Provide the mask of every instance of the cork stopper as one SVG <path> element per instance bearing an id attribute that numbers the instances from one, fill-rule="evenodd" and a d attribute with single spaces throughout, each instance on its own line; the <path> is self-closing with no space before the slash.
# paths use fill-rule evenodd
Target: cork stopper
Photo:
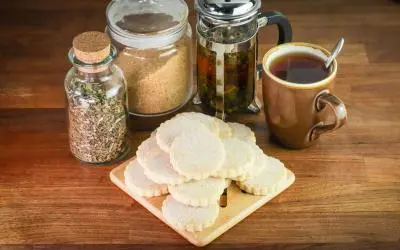
<path id="1" fill-rule="evenodd" d="M 77 59 L 85 63 L 92 64 L 101 62 L 110 55 L 110 46 L 111 42 L 109 37 L 105 33 L 96 31 L 90 31 L 86 32 L 80 34 L 73 39 L 73 47 L 74 53 Z"/>

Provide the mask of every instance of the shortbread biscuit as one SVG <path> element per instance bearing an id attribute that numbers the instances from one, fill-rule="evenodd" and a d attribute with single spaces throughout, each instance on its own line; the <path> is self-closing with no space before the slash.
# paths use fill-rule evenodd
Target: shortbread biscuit
<path id="1" fill-rule="evenodd" d="M 263 150 L 258 146 L 254 143 L 249 143 L 253 151 L 255 158 L 254 162 L 244 174 L 236 178 L 235 179 L 235 180 L 240 181 L 242 181 L 249 177 L 256 176 L 260 174 L 263 169 L 267 166 L 268 162 L 268 156 L 264 154 Z"/>
<path id="2" fill-rule="evenodd" d="M 249 144 L 245 142 L 235 138 L 227 138 L 222 140 L 226 153 L 226 157 L 220 169 L 211 175 L 218 177 L 227 178 L 233 178 L 244 175 L 248 170 L 254 161 L 254 154 L 252 149 Z"/>
<path id="3" fill-rule="evenodd" d="M 215 120 L 214 117 L 206 115 L 202 113 L 196 112 L 185 112 L 177 115 L 178 116 L 176 117 L 181 116 L 188 118 L 188 119 L 197 121 L 201 123 L 207 127 L 211 132 L 217 135 L 219 135 L 219 128 L 218 124 Z"/>
<path id="4" fill-rule="evenodd" d="M 203 207 L 209 206 L 211 204 L 216 204 L 223 192 L 226 186 L 226 181 L 222 178 L 214 178 L 210 177 L 205 179 L 187 182 L 179 185 L 169 185 L 168 188 L 170 194 L 178 201 L 186 205 L 198 207 L 198 206 Z"/>
<path id="5" fill-rule="evenodd" d="M 183 183 L 189 181 L 189 179 L 185 177 L 178 174 L 172 167 L 169 154 L 163 151 L 158 145 L 156 141 L 155 135 L 142 142 L 138 149 L 136 154 L 138 159 L 139 163 L 143 166 L 145 175 L 151 180 L 159 184 L 167 184 L 171 185 Z"/>
<path id="6" fill-rule="evenodd" d="M 148 162 L 146 164 L 144 168 L 144 174 L 151 180 L 159 184 L 175 185 L 184 183 L 189 181 L 190 179 L 186 178 L 186 177 L 181 175 L 173 169 L 170 162 L 170 158 L 168 154 L 164 152 L 162 153 Z"/>
<path id="7" fill-rule="evenodd" d="M 169 194 L 164 201 L 162 207 L 162 212 L 165 219 L 168 223 L 172 225 L 175 229 L 180 230 L 185 230 L 190 232 L 201 231 L 205 228 L 212 226 L 215 222 L 218 216 L 219 212 L 219 206 L 216 204 L 211 204 L 206 207 L 194 207 L 185 205 L 181 203 L 176 200 Z"/>
<path id="8" fill-rule="evenodd" d="M 130 162 L 125 169 L 124 173 L 125 183 L 129 190 L 136 193 L 141 196 L 148 197 L 160 196 L 168 193 L 168 189 L 167 185 L 161 185 L 154 182 L 149 179 L 145 176 L 143 167 L 139 163 L 136 159 Z"/>
<path id="9" fill-rule="evenodd" d="M 226 180 L 225 178 L 225 184 L 226 182 L 225 188 L 227 188 L 231 185 L 232 181 L 232 180 L 227 178 Z"/>
<path id="10" fill-rule="evenodd" d="M 214 119 L 218 126 L 219 130 L 219 137 L 222 138 L 227 138 L 231 137 L 232 133 L 231 128 L 227 123 L 222 120 L 215 117 L 214 118 Z"/>
<path id="11" fill-rule="evenodd" d="M 277 159 L 272 157 L 268 157 L 268 162 L 267 166 L 263 169 L 259 175 L 252 177 L 250 177 L 243 181 L 236 182 L 239 187 L 243 190 L 249 193 L 256 195 L 266 195 L 272 192 L 276 192 L 281 182 L 287 178 L 287 170 L 282 162 Z"/>
<path id="12" fill-rule="evenodd" d="M 197 120 L 190 119 L 182 115 L 173 118 L 161 124 L 158 128 L 156 134 L 157 143 L 161 149 L 168 153 L 170 152 L 170 148 L 175 138 L 183 133 L 188 132 L 195 132 L 202 129 L 209 131 L 205 125 Z"/>
<path id="13" fill-rule="evenodd" d="M 137 159 L 142 166 L 144 166 L 147 159 L 150 159 L 156 155 L 159 154 L 160 148 L 157 143 L 155 135 L 156 134 L 152 135 L 141 143 L 138 148 L 136 152 L 136 155 Z"/>
<path id="14" fill-rule="evenodd" d="M 222 141 L 215 135 L 204 128 L 199 128 L 194 132 L 188 133 L 184 133 L 177 137 L 172 144 L 170 152 L 171 163 L 174 169 L 180 174 L 190 179 L 200 180 L 208 177 L 220 168 L 225 158 L 225 150 Z"/>
<path id="15" fill-rule="evenodd" d="M 245 141 L 254 143 L 256 142 L 256 138 L 254 132 L 248 127 L 242 124 L 238 123 L 233 123 L 229 122 L 228 124 L 230 127 L 232 131 L 232 135 L 231 137 Z"/>

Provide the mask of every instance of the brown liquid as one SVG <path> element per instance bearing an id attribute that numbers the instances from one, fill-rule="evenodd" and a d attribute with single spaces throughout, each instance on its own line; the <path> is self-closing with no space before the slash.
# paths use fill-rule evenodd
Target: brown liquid
<path id="1" fill-rule="evenodd" d="M 256 56 L 255 45 L 247 50 L 233 53 L 224 53 L 224 60 L 224 111 L 227 113 L 232 113 L 236 111 L 245 110 L 251 103 L 254 97 L 255 75 L 256 63 L 255 54 Z M 204 106 L 213 110 L 222 109 L 222 107 L 218 107 L 221 100 L 219 95 L 217 93 L 217 82 L 218 84 L 216 68 L 219 63 L 216 57 L 216 53 L 205 47 L 198 45 L 197 50 L 197 73 L 198 89 L 201 100 Z"/>
<path id="2" fill-rule="evenodd" d="M 288 54 L 277 58 L 272 61 L 270 66 L 270 70 L 272 74 L 283 80 L 294 83 L 307 84 L 317 82 L 322 80 L 329 76 L 330 70 L 325 68 L 324 63 L 321 59 L 309 54 L 303 53 L 294 53 L 292 54 Z"/>

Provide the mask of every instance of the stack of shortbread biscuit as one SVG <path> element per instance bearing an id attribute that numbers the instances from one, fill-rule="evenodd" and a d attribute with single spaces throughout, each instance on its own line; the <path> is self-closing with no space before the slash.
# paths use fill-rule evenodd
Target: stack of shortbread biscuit
<path id="1" fill-rule="evenodd" d="M 286 178 L 287 170 L 279 160 L 268 156 L 257 146 L 255 136 L 251 129 L 239 123 L 227 123 L 214 117 L 199 113 L 189 112 L 179 114 L 173 118 L 161 124 L 149 138 L 142 142 L 137 151 L 135 160 L 129 163 L 125 170 L 125 183 L 130 190 L 142 196 L 151 197 L 169 194 L 164 201 L 162 208 L 164 218 L 178 230 L 199 231 L 214 224 L 218 216 L 220 207 L 219 202 L 220 197 L 233 179 L 242 190 L 255 195 L 265 195 L 276 189 L 280 181 Z"/>

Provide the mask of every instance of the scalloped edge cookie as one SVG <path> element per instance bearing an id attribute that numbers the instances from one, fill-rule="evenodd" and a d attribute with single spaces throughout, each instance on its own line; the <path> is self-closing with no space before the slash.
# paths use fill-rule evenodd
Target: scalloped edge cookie
<path id="1" fill-rule="evenodd" d="M 159 148 L 155 135 L 152 134 L 151 136 L 143 141 L 142 142 L 138 147 L 137 151 L 136 152 L 136 157 L 139 162 L 143 167 L 147 159 L 148 159 L 153 157 L 158 154 L 161 149 Z"/>
<path id="2" fill-rule="evenodd" d="M 279 186 L 280 182 L 287 178 L 288 170 L 285 168 L 283 163 L 277 159 L 272 157 L 268 157 L 268 164 L 266 168 L 257 176 L 251 177 L 243 181 L 236 182 L 240 189 L 252 194 L 257 195 L 267 195 L 272 192 L 275 192 Z"/>
<path id="3" fill-rule="evenodd" d="M 181 175 L 175 171 L 172 167 L 169 154 L 162 150 L 158 145 L 155 136 L 151 136 L 151 137 L 142 142 L 139 147 L 136 154 L 137 155 L 137 159 L 144 169 L 144 174 L 151 180 L 159 184 L 166 184 L 171 185 L 180 184 L 189 181 L 189 179 Z"/>
<path id="4" fill-rule="evenodd" d="M 243 124 L 239 123 L 228 122 L 229 127 L 230 125 L 232 135 L 230 136 L 234 138 L 235 138 L 248 142 L 252 143 L 256 143 L 256 138 L 254 133 L 250 128 Z"/>
<path id="5" fill-rule="evenodd" d="M 179 114 L 175 117 L 179 117 L 181 116 L 185 117 L 191 120 L 194 120 L 199 122 L 206 126 L 210 131 L 216 135 L 220 135 L 219 124 L 215 121 L 214 117 L 201 113 L 197 112 L 184 112 Z"/>
<path id="6" fill-rule="evenodd" d="M 254 154 L 252 149 L 249 144 L 241 140 L 234 138 L 227 138 L 222 140 L 226 153 L 226 157 L 223 163 L 221 168 L 211 175 L 215 177 L 228 178 L 234 179 L 233 178 L 244 175 L 248 170 L 254 162 Z"/>
<path id="7" fill-rule="evenodd" d="M 191 232 L 201 231 L 204 229 L 213 225 L 218 217 L 219 213 L 219 204 L 213 204 L 206 207 L 196 207 L 188 206 L 179 202 L 170 195 L 168 195 L 164 201 L 162 205 L 162 213 L 166 221 L 178 230 L 185 230 Z"/>
<path id="8" fill-rule="evenodd" d="M 126 167 L 124 173 L 124 181 L 129 190 L 136 193 L 141 196 L 148 197 L 160 196 L 163 195 L 168 194 L 168 185 L 161 185 L 154 182 L 146 177 L 144 173 L 144 169 L 136 159 L 133 159 Z"/>
<path id="9" fill-rule="evenodd" d="M 255 158 L 254 162 L 253 163 L 247 171 L 242 175 L 235 178 L 236 181 L 243 181 L 248 178 L 251 177 L 259 175 L 264 168 L 268 165 L 268 157 L 259 146 L 254 143 L 250 143 L 250 145 L 253 151 Z"/>
<path id="10" fill-rule="evenodd" d="M 221 139 L 204 128 L 191 133 L 183 133 L 175 139 L 171 147 L 170 157 L 173 168 L 180 174 L 190 179 L 198 180 L 207 178 L 221 167 L 225 158 L 225 150 Z"/>
<path id="11" fill-rule="evenodd" d="M 191 132 L 195 132 L 202 129 L 209 130 L 205 125 L 197 120 L 190 119 L 182 115 L 180 115 L 166 121 L 160 125 L 157 129 L 156 136 L 157 143 L 162 150 L 168 153 L 170 153 L 171 146 L 175 139 L 183 133 Z"/>
<path id="12" fill-rule="evenodd" d="M 222 138 L 228 138 L 232 136 L 232 131 L 231 127 L 227 123 L 222 120 L 215 117 L 214 118 L 214 119 L 218 126 L 219 130 L 219 137 Z"/>
<path id="13" fill-rule="evenodd" d="M 170 194 L 178 201 L 184 204 L 189 206 L 200 207 L 205 207 L 211 204 L 217 204 L 225 188 L 227 183 L 225 179 L 221 178 L 215 178 L 212 177 L 201 180 L 192 181 L 177 185 L 169 185 L 168 188 Z"/>

